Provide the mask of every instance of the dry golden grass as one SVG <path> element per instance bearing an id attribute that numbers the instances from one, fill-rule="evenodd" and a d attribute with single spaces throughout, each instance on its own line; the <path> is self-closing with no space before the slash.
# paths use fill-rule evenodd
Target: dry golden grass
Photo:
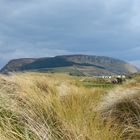
<path id="1" fill-rule="evenodd" d="M 101 114 L 105 122 L 111 124 L 111 128 L 114 129 L 114 128 L 119 130 L 121 135 L 121 138 L 125 140 L 139 140 L 140 138 L 140 77 L 136 77 L 131 80 L 126 82 L 123 86 L 117 88 L 111 91 L 105 96 L 101 102 L 98 107 L 98 110 Z"/>
<path id="2" fill-rule="evenodd" d="M 66 75 L 58 74 L 27 73 L 21 73 L 9 76 L 0 75 L 0 139 L 3 140 L 119 140 L 123 138 L 128 133 L 123 133 L 127 128 L 122 126 L 127 125 L 122 121 L 118 119 L 122 118 L 116 117 L 114 109 L 114 105 L 115 105 L 121 102 L 128 96 L 127 100 L 136 99 L 138 93 L 134 94 L 130 93 L 129 94 L 125 94 L 128 87 L 131 87 L 130 91 L 132 92 L 134 88 L 138 88 L 138 85 L 134 83 L 140 79 L 135 78 L 134 81 L 128 82 L 121 87 L 120 91 L 118 89 L 112 89 L 100 88 L 87 88 L 82 86 L 78 86 L 77 83 L 83 79 L 82 77 L 71 77 Z M 119 110 L 125 106 L 121 105 L 123 106 L 116 108 L 118 112 L 118 116 L 128 117 L 124 115 L 122 115 L 124 110 Z M 136 129 L 135 133 L 139 133 L 139 128 L 130 125 Z M 117 92 L 121 92 L 125 93 L 120 97 Z M 138 117 L 139 113 L 134 112 Z M 131 134 L 127 136 L 135 136 Z M 129 109 L 132 111 L 133 107 Z M 111 114 L 107 112 L 109 112 L 114 112 Z M 115 124 L 118 127 L 114 127 Z M 101 102 L 103 97 L 103 102 Z"/>

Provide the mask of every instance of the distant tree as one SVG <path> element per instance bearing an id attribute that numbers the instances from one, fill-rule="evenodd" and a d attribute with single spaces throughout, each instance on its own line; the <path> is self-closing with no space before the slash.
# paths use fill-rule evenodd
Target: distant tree
<path id="1" fill-rule="evenodd" d="M 118 82 L 118 84 L 122 84 L 123 80 L 122 78 L 116 78 Z"/>

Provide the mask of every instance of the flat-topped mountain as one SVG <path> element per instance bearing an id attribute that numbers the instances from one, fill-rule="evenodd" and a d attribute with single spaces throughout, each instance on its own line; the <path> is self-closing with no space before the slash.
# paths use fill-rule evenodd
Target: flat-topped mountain
<path id="1" fill-rule="evenodd" d="M 2 73 L 14 72 L 27 71 L 44 71 L 57 72 L 61 72 L 68 73 L 72 75 L 80 75 L 93 76 L 102 75 L 125 74 L 129 74 L 138 72 L 138 69 L 134 66 L 128 63 L 121 60 L 116 59 L 109 57 L 101 56 L 81 55 L 64 55 L 62 56 L 51 57 L 41 58 L 25 58 L 12 60 L 7 63 L 1 70 Z"/>

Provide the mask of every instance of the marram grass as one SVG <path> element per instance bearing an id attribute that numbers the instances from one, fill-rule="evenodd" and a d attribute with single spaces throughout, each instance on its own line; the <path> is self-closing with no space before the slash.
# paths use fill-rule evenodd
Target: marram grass
<path id="1" fill-rule="evenodd" d="M 112 96 L 117 99 L 110 101 L 110 93 L 118 89 L 101 88 L 78 86 L 83 77 L 72 77 L 60 74 L 56 74 L 26 73 L 22 73 L 9 76 L 0 75 L 0 140 L 120 140 L 125 137 L 127 139 L 138 138 L 139 130 L 139 123 L 136 127 L 133 122 L 124 127 L 126 125 L 124 121 L 119 118 L 126 117 L 128 122 L 131 117 L 124 114 L 126 110 L 129 112 L 128 114 L 134 110 L 132 115 L 136 117 L 137 124 L 140 119 L 139 116 L 139 106 L 130 107 L 127 103 L 123 105 L 121 104 L 118 108 L 117 105 L 119 101 L 117 94 L 112 94 Z M 135 79 L 133 82 L 127 83 L 121 87 L 124 91 L 133 84 L 132 89 L 139 86 L 133 83 L 139 79 Z M 127 95 L 121 98 L 121 103 L 123 103 L 123 101 Z M 109 97 L 109 103 L 105 100 Z M 134 98 L 135 101 L 136 97 L 132 96 L 133 100 Z M 139 95 L 138 98 L 137 103 L 139 103 Z M 115 114 L 113 113 L 118 113 L 119 117 Z M 115 109 L 118 111 L 113 110 L 116 104 Z M 131 133 L 127 134 L 129 130 Z M 113 112 L 109 114 L 108 112 Z M 126 99 L 129 101 L 129 98 Z M 133 129 L 129 128 L 133 127 Z"/>

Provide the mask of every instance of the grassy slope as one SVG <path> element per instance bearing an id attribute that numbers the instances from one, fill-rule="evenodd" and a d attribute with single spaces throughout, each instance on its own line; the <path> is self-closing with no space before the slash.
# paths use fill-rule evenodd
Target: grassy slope
<path id="1" fill-rule="evenodd" d="M 119 140 L 123 130 L 118 127 L 114 127 L 111 129 L 113 122 L 109 121 L 105 124 L 104 120 L 101 116 L 102 112 L 106 112 L 106 108 L 101 107 L 99 112 L 97 109 L 103 96 L 104 96 L 109 92 L 110 88 L 98 88 L 92 87 L 88 88 L 78 83 L 84 80 L 84 77 L 72 77 L 64 75 L 59 74 L 55 74 L 27 73 L 22 74 L 17 74 L 9 77 L 1 75 L 0 78 L 0 138 L 3 140 Z M 130 83 L 125 84 L 122 88 L 128 88 L 130 85 L 135 86 L 135 80 Z"/>
<path id="2" fill-rule="evenodd" d="M 86 76 L 101 75 L 99 74 L 105 75 L 109 75 L 113 74 L 112 72 L 107 70 L 96 67 L 86 66 L 70 66 L 68 67 L 59 67 L 57 68 L 43 69 L 34 70 L 37 71 L 43 72 L 58 73 L 63 73 L 61 74 L 65 73 L 75 76 Z"/>

